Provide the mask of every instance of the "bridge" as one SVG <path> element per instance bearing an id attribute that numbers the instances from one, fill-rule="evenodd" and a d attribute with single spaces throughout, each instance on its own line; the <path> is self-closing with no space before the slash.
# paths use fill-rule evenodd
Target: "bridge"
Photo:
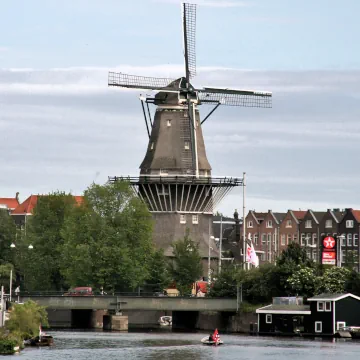
<path id="1" fill-rule="evenodd" d="M 237 312 L 237 298 L 211 298 L 189 297 L 174 297 L 170 296 L 156 297 L 126 296 L 111 296 L 107 295 L 93 296 L 64 296 L 60 295 L 54 296 L 28 295 L 22 295 L 20 301 L 25 302 L 28 300 L 32 300 L 48 309 L 65 310 L 83 310 L 87 309 L 98 310 L 109 310 L 124 311 L 129 310 L 160 311 L 208 311 Z"/>

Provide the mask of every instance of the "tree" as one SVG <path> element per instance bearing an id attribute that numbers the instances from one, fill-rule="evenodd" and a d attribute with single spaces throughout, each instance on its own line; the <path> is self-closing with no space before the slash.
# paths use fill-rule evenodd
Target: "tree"
<path id="1" fill-rule="evenodd" d="M 293 273 L 287 280 L 289 290 L 291 291 L 292 295 L 298 295 L 308 297 L 314 296 L 314 295 L 319 287 L 321 282 L 321 278 L 316 274 L 316 269 L 307 267 L 301 267 L 299 264 L 298 270 Z"/>
<path id="2" fill-rule="evenodd" d="M 191 240 L 189 236 L 189 231 L 187 228 L 186 234 L 184 238 L 177 241 L 172 244 L 174 257 L 170 267 L 171 274 L 176 283 L 176 286 L 181 295 L 189 295 L 191 292 L 193 283 L 198 280 L 201 276 L 203 270 L 198 245 Z"/>
<path id="3" fill-rule="evenodd" d="M 4 264 L 0 264 L 0 285 L 4 285 L 6 290 L 9 287 L 10 283 L 10 272 L 13 271 L 13 273 L 15 276 L 13 264 L 9 263 L 2 263 Z"/>
<path id="4" fill-rule="evenodd" d="M 214 297 L 237 297 L 237 276 L 238 270 L 235 264 L 229 264 L 223 266 L 221 272 L 212 286 L 209 290 L 209 295 L 207 296 Z"/>
<path id="5" fill-rule="evenodd" d="M 16 233 L 16 227 L 14 222 L 12 218 L 6 210 L 0 209 L 0 263 L 11 263 L 13 259 L 10 247 L 11 243 L 15 241 Z"/>
<path id="6" fill-rule="evenodd" d="M 313 261 L 307 258 L 306 250 L 297 243 L 290 243 L 287 248 L 283 250 L 281 254 L 277 260 L 277 265 L 284 268 L 288 268 L 292 271 L 299 265 L 303 267 L 313 267 L 314 263 Z"/>
<path id="7" fill-rule="evenodd" d="M 21 250 L 17 245 L 18 257 L 22 259 L 21 268 L 21 272 L 25 278 L 23 286 L 28 290 L 54 290 L 61 291 L 65 288 L 64 280 L 60 272 L 60 268 L 61 248 L 63 241 L 62 237 L 60 233 L 67 215 L 76 204 L 72 195 L 61 192 L 56 192 L 48 195 L 39 197 L 33 215 L 29 220 L 26 237 L 22 238 Z M 35 249 L 32 252 L 25 250 L 31 242 Z"/>
<path id="8" fill-rule="evenodd" d="M 164 254 L 163 248 L 155 251 L 154 252 L 149 262 L 149 274 L 146 283 L 151 287 L 153 291 L 161 291 L 168 287 L 172 280 L 170 274 L 168 261 Z"/>
<path id="9" fill-rule="evenodd" d="M 132 290 L 143 284 L 149 275 L 149 265 L 154 250 L 152 242 L 152 218 L 145 204 L 135 197 L 127 182 L 119 181 L 102 185 L 92 184 L 85 192 L 85 201 L 80 207 L 72 209 L 65 221 L 61 234 L 64 240 L 62 248 L 62 259 L 61 272 L 70 286 L 93 286 L 97 288 L 102 287 L 108 292 Z"/>
<path id="10" fill-rule="evenodd" d="M 44 307 L 40 306 L 35 302 L 30 300 L 23 304 L 13 304 L 10 319 L 5 323 L 6 329 L 10 331 L 12 336 L 22 339 L 22 340 L 31 338 L 37 336 L 39 333 L 39 325 L 48 326 L 47 313 Z"/>
<path id="11" fill-rule="evenodd" d="M 345 286 L 345 292 L 348 292 L 358 296 L 360 296 L 360 274 L 357 272 L 353 270 L 352 270 L 347 279 Z"/>
<path id="12" fill-rule="evenodd" d="M 344 293 L 346 284 L 351 274 L 350 270 L 346 268 L 334 267 L 326 270 L 322 278 L 316 293 Z"/>

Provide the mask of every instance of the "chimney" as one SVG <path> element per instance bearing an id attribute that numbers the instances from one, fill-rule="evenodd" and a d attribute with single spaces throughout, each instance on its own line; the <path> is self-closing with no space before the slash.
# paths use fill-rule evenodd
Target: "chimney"
<path id="1" fill-rule="evenodd" d="M 15 197 L 18 202 L 19 202 L 19 192 L 16 192 L 16 196 Z"/>

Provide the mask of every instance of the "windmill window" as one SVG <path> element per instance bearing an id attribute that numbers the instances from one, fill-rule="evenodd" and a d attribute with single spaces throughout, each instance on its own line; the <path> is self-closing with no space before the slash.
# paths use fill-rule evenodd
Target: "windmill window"
<path id="1" fill-rule="evenodd" d="M 167 119 L 167 126 L 170 127 L 171 127 L 171 120 L 169 119 Z"/>
<path id="2" fill-rule="evenodd" d="M 168 170 L 162 169 L 160 169 L 160 176 L 167 176 L 168 174 Z"/>
<path id="3" fill-rule="evenodd" d="M 190 146 L 189 142 L 187 141 L 186 140 L 184 146 L 185 150 L 189 150 Z"/>
<path id="4" fill-rule="evenodd" d="M 154 148 L 154 142 L 152 142 L 151 141 L 150 150 L 153 150 Z"/>
<path id="5" fill-rule="evenodd" d="M 182 224 L 186 224 L 186 218 L 185 214 L 180 214 L 180 223 Z"/>
<path id="6" fill-rule="evenodd" d="M 197 215 L 192 215 L 192 223 L 194 224 L 198 224 L 198 215 L 196 214 Z"/>

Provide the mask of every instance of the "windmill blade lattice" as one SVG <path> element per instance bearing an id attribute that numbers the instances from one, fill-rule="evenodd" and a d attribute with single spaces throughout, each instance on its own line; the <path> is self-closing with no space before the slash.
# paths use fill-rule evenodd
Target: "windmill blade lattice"
<path id="1" fill-rule="evenodd" d="M 108 86 L 116 86 L 130 88 L 140 89 L 144 89 L 161 90 L 165 88 L 175 80 L 173 79 L 165 78 L 149 77 L 133 75 L 113 72 L 109 72 L 108 77 Z"/>
<path id="2" fill-rule="evenodd" d="M 196 76 L 196 47 L 195 49 L 196 42 L 196 4 L 183 3 L 183 21 L 184 43 L 184 50 L 186 73 L 186 77 L 188 80 Z"/>
<path id="3" fill-rule="evenodd" d="M 197 90 L 200 102 L 204 104 L 218 104 L 230 106 L 256 107 L 259 108 L 272 108 L 272 94 L 268 92 L 261 92 L 241 90 L 219 89 L 206 88 L 202 90 Z"/>

